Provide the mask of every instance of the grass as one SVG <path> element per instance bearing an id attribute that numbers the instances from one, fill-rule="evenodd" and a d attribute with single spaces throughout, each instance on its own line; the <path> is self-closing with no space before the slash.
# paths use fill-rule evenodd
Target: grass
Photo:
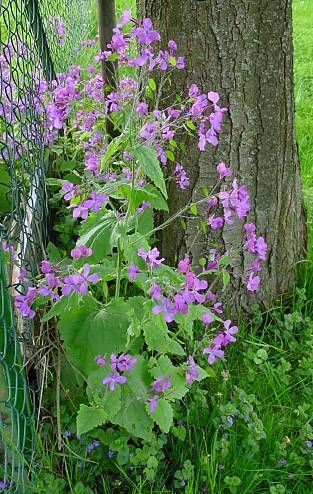
<path id="1" fill-rule="evenodd" d="M 112 469 L 112 477 L 102 475 L 101 486 L 98 480 L 96 491 L 89 490 L 97 473 L 95 464 L 103 462 L 103 456 L 96 454 L 80 473 L 77 467 L 77 459 L 70 450 L 59 452 L 52 444 L 47 452 L 47 442 L 39 445 L 42 452 L 39 468 L 39 479 L 34 492 L 111 493 L 130 493 L 139 494 L 181 492 L 189 494 L 207 493 L 218 494 L 266 494 L 312 494 L 313 450 L 307 442 L 313 438 L 313 332 L 313 308 L 309 286 L 306 295 L 304 287 L 310 282 L 312 269 L 308 267 L 307 276 L 301 280 L 302 289 L 297 288 L 289 301 L 263 314 L 257 312 L 250 324 L 243 325 L 239 342 L 229 351 L 227 363 L 221 362 L 215 367 L 218 379 L 214 380 L 200 393 L 196 393 L 185 404 L 185 409 L 180 427 L 186 434 L 185 438 L 171 435 L 165 449 L 166 455 L 160 466 L 155 483 L 151 486 L 143 474 L 136 482 L 128 468 Z M 310 246 L 308 261 L 309 267 L 312 261 L 313 183 L 312 163 L 313 159 L 313 15 L 312 0 L 294 0 L 295 82 L 296 109 L 296 123 L 302 170 L 305 201 L 308 209 Z M 60 470 L 60 457 L 63 465 Z"/>

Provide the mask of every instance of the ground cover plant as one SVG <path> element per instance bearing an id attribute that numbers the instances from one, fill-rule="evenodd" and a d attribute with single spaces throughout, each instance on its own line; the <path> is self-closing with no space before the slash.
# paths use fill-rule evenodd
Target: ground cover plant
<path id="1" fill-rule="evenodd" d="M 37 443 L 38 459 L 35 474 L 34 492 L 126 492 L 312 493 L 313 444 L 312 417 L 312 307 L 309 289 L 296 289 L 292 296 L 265 314 L 255 307 L 251 323 L 240 321 L 236 324 L 223 320 L 223 309 L 206 280 L 226 286 L 231 272 L 231 259 L 238 252 L 214 253 L 191 267 L 187 256 L 178 263 L 178 270 L 165 264 L 155 247 L 157 228 L 153 212 L 166 207 L 166 190 L 161 171 L 164 166 L 175 170 L 170 179 L 183 189 L 189 183 L 182 164 L 174 162 L 180 132 L 191 132 L 201 145 L 217 145 L 219 125 L 223 112 L 218 106 L 218 94 L 200 95 L 194 86 L 165 108 L 158 99 L 160 84 L 144 67 L 151 55 L 149 41 L 158 36 L 147 21 L 145 26 L 126 24 L 119 31 L 139 29 L 135 37 L 144 41 L 145 53 L 138 54 L 132 40 L 128 60 L 124 49 L 131 39 L 116 32 L 114 53 L 98 54 L 98 58 L 120 58 L 122 84 L 117 91 L 107 90 L 107 107 L 99 110 L 103 88 L 93 50 L 89 47 L 93 67 L 81 71 L 74 67 L 44 99 L 50 118 L 47 134 L 54 142 L 49 155 L 57 177 L 50 180 L 52 209 L 55 213 L 54 236 L 41 266 L 42 276 L 35 281 L 26 296 L 17 298 L 15 303 L 25 317 L 40 315 L 49 346 L 49 368 Z M 211 209 L 218 200 L 222 210 L 208 210 L 208 224 L 202 228 L 217 228 L 224 221 L 245 219 L 248 212 L 248 192 L 242 185 L 238 188 L 227 165 L 218 163 L 217 182 L 223 191 L 203 191 L 203 199 Z M 254 290 L 260 282 L 258 272 L 267 246 L 256 235 L 253 224 L 243 222 L 243 249 L 249 252 L 255 271 L 246 273 L 247 289 Z M 162 72 L 161 84 L 167 84 L 175 70 L 183 70 L 183 60 L 174 42 L 165 40 L 163 53 L 151 58 Z M 104 135 L 104 118 L 109 115 L 119 133 L 112 141 Z M 190 203 L 185 211 L 177 211 L 177 218 L 189 214 L 197 216 L 197 205 Z M 311 276 L 309 267 L 300 281 L 306 288 Z M 308 143 L 302 150 L 308 157 L 311 149 Z M 309 164 L 307 160 L 306 182 L 309 178 Z M 57 137 L 59 128 L 65 133 Z"/>

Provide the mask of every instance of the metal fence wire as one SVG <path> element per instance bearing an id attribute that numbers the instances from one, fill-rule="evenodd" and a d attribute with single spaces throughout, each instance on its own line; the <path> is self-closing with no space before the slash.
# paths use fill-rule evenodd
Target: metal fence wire
<path id="1" fill-rule="evenodd" d="M 16 316 L 11 298 L 17 293 L 24 293 L 27 288 L 26 279 L 36 276 L 39 262 L 43 257 L 44 247 L 48 237 L 47 219 L 48 215 L 47 194 L 45 182 L 44 113 L 39 94 L 45 84 L 55 78 L 55 74 L 66 70 L 74 60 L 79 48 L 79 41 L 87 34 L 91 0 L 0 0 L 0 492 L 15 492 L 21 494 L 32 491 L 29 485 L 29 475 L 33 451 L 34 429 L 34 401 L 28 380 L 26 364 L 33 352 L 33 326 Z"/>

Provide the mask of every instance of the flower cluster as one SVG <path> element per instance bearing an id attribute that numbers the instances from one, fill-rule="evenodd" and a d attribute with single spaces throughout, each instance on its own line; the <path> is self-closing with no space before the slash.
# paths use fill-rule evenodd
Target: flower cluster
<path id="1" fill-rule="evenodd" d="M 203 350 L 203 354 L 208 355 L 208 363 L 211 365 L 215 363 L 216 359 L 224 357 L 224 351 L 221 349 L 227 346 L 227 345 L 236 341 L 234 335 L 238 333 L 238 326 L 231 326 L 231 320 L 226 320 L 224 323 L 224 331 L 217 334 L 212 343 L 210 347 L 208 347 Z"/>
<path id="2" fill-rule="evenodd" d="M 73 218 L 78 219 L 80 218 L 84 220 L 88 218 L 90 211 L 96 212 L 100 211 L 103 204 L 108 200 L 108 196 L 105 194 L 97 194 L 96 192 L 92 192 L 89 199 L 83 199 L 79 205 L 75 204 L 75 203 L 70 205 L 69 208 L 73 210 Z"/>
<path id="3" fill-rule="evenodd" d="M 89 264 L 85 264 L 80 272 L 76 272 L 75 274 L 66 275 L 62 277 L 57 268 L 48 261 L 44 260 L 41 264 L 41 271 L 45 278 L 33 287 L 29 287 L 25 295 L 19 294 L 15 296 L 14 305 L 24 318 L 26 317 L 31 319 L 35 317 L 36 313 L 31 307 L 37 296 L 49 297 L 49 299 L 53 302 L 60 299 L 60 295 L 67 296 L 75 292 L 83 295 L 87 293 L 89 285 L 93 283 L 97 283 L 100 279 L 99 275 L 95 273 L 90 274 L 91 267 Z M 81 249 L 85 249 L 85 246 L 81 246 L 74 249 L 80 258 Z M 91 249 L 87 249 L 87 253 L 90 255 L 88 251 L 92 252 Z"/>
<path id="4" fill-rule="evenodd" d="M 158 259 L 160 253 L 156 247 L 155 247 L 149 251 L 145 251 L 143 248 L 139 248 L 138 251 L 138 256 L 145 260 L 145 261 L 150 268 L 153 268 L 159 266 L 164 260 L 164 258 L 160 259 Z"/>
<path id="5" fill-rule="evenodd" d="M 267 252 L 267 244 L 262 236 L 256 237 L 256 228 L 255 224 L 251 223 L 246 223 L 244 226 L 246 237 L 245 248 L 254 258 L 250 264 L 247 282 L 247 286 L 248 290 L 254 292 L 259 288 L 260 282 L 260 278 L 258 274 L 261 270 L 261 265 L 260 261 L 265 261 Z"/>
<path id="6" fill-rule="evenodd" d="M 165 296 L 161 298 L 161 289 L 155 284 L 151 286 L 150 293 L 154 300 L 160 300 L 160 304 L 153 307 L 152 312 L 155 314 L 163 313 L 165 321 L 169 323 L 173 321 L 177 313 L 186 314 L 188 313 L 188 305 L 197 302 L 201 304 L 206 301 L 206 296 L 203 292 L 208 288 L 208 281 L 199 279 L 192 271 L 189 271 L 189 258 L 186 256 L 185 260 L 180 262 L 180 269 L 188 269 L 185 273 L 185 281 L 181 290 L 177 291 L 169 297 Z M 183 267 L 182 263 L 186 265 Z"/>
<path id="7" fill-rule="evenodd" d="M 126 376 L 122 373 L 132 370 L 132 369 L 136 363 L 137 359 L 128 354 L 124 354 L 124 353 L 117 357 L 113 352 L 110 356 L 110 364 L 111 374 L 103 378 L 102 383 L 108 386 L 110 391 L 114 391 L 117 384 L 125 384 L 127 380 Z M 104 366 L 106 363 L 106 357 L 97 356 L 95 359 L 99 366 Z"/>
<path id="8" fill-rule="evenodd" d="M 162 393 L 167 389 L 171 388 L 170 375 L 167 376 L 161 376 L 156 379 L 155 380 L 152 384 L 152 388 L 148 391 L 151 393 L 157 393 L 159 394 L 154 394 L 152 398 L 146 400 L 149 405 L 150 414 L 154 412 L 157 406 L 161 393 Z"/>

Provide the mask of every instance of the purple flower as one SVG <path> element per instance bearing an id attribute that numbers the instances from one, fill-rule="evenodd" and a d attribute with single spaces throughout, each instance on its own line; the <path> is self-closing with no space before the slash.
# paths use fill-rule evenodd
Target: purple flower
<path id="1" fill-rule="evenodd" d="M 189 356 L 188 359 L 187 363 L 188 365 L 186 375 L 186 379 L 187 383 L 191 385 L 195 379 L 196 380 L 199 376 L 198 367 L 195 362 L 192 356 Z"/>
<path id="2" fill-rule="evenodd" d="M 224 162 L 220 162 L 217 166 L 217 170 L 219 174 L 219 178 L 222 179 L 226 177 L 228 177 L 232 175 L 232 172 L 230 168 L 228 168 Z"/>
<path id="3" fill-rule="evenodd" d="M 22 266 L 18 275 L 18 281 L 21 282 L 25 281 L 27 279 L 28 275 L 28 273 L 25 267 L 23 266 Z"/>
<path id="4" fill-rule="evenodd" d="M 188 307 L 185 293 L 181 294 L 182 293 L 178 293 L 173 296 L 174 303 L 174 307 L 176 311 L 181 313 L 183 314 L 187 314 L 188 312 Z"/>
<path id="5" fill-rule="evenodd" d="M 223 312 L 223 310 L 221 308 L 223 304 L 221 303 L 223 302 L 218 302 L 214 304 L 212 308 L 211 306 L 211 310 L 219 314 L 222 314 Z"/>
<path id="6" fill-rule="evenodd" d="M 143 212 L 143 211 L 151 206 L 151 202 L 149 201 L 143 201 L 141 205 L 141 206 L 136 209 L 137 213 L 139 213 L 139 214 Z"/>
<path id="7" fill-rule="evenodd" d="M 224 345 L 235 342 L 236 340 L 236 338 L 232 335 L 234 335 L 238 333 L 238 327 L 236 326 L 231 326 L 231 320 L 226 320 L 224 323 L 225 330 L 224 335 Z"/>
<path id="8" fill-rule="evenodd" d="M 150 413 L 154 413 L 155 410 L 157 406 L 159 397 L 158 395 L 154 395 L 152 398 L 147 400 L 147 402 L 149 405 L 149 409 Z"/>
<path id="9" fill-rule="evenodd" d="M 102 381 L 103 384 L 108 385 L 110 391 L 114 391 L 115 389 L 116 384 L 125 384 L 126 382 L 126 377 L 121 375 L 117 372 L 113 372 L 111 376 L 109 376 L 105 377 Z"/>
<path id="10" fill-rule="evenodd" d="M 64 437 L 68 437 L 66 438 L 71 437 L 71 432 L 69 431 L 65 431 L 64 433 Z"/>
<path id="11" fill-rule="evenodd" d="M 89 208 L 84 205 L 85 201 L 81 201 L 83 202 L 79 205 L 78 206 L 74 205 L 70 205 L 69 208 L 73 208 L 73 218 L 76 219 L 81 218 L 84 220 L 88 218 L 89 212 Z"/>
<path id="12" fill-rule="evenodd" d="M 137 361 L 137 359 L 128 354 L 121 354 L 118 358 L 113 352 L 110 357 L 111 362 L 110 366 L 112 370 L 116 370 L 116 369 L 121 372 L 130 371 L 133 367 Z"/>
<path id="13" fill-rule="evenodd" d="M 78 259 L 82 257 L 90 257 L 92 254 L 92 249 L 84 245 L 80 245 L 71 250 L 71 255 L 74 259 Z"/>
<path id="14" fill-rule="evenodd" d="M 97 194 L 96 192 L 92 192 L 91 194 L 91 198 L 87 200 L 84 201 L 84 206 L 90 209 L 95 212 L 98 212 L 100 209 L 102 204 L 108 200 L 108 198 L 107 194 Z"/>
<path id="15" fill-rule="evenodd" d="M 176 182 L 182 190 L 183 190 L 189 187 L 189 178 L 185 170 L 181 164 L 177 163 L 174 171 L 174 175 Z"/>
<path id="16" fill-rule="evenodd" d="M 202 315 L 202 319 L 203 323 L 207 326 L 213 322 L 214 320 L 214 319 L 210 313 L 207 312 Z"/>
<path id="17" fill-rule="evenodd" d="M 186 275 L 186 281 L 185 286 L 184 295 L 186 302 L 191 303 L 196 301 L 200 303 L 204 303 L 206 299 L 205 295 L 198 292 L 201 291 L 206 290 L 208 286 L 208 282 L 205 280 L 201 280 L 192 272 L 188 272 Z"/>
<path id="18" fill-rule="evenodd" d="M 86 449 L 87 453 L 89 453 L 95 448 L 99 447 L 100 445 L 100 441 L 96 440 L 93 440 L 93 442 L 88 444 L 87 443 Z"/>
<path id="19" fill-rule="evenodd" d="M 190 87 L 188 93 L 189 97 L 192 98 L 197 97 L 199 95 L 200 91 L 197 85 L 193 83 Z"/>
<path id="20" fill-rule="evenodd" d="M 8 244 L 4 239 L 1 244 L 1 246 L 4 252 L 9 252 L 14 260 L 18 259 L 17 258 L 17 255 L 15 251 L 14 246 L 12 244 Z"/>
<path id="21" fill-rule="evenodd" d="M 149 292 L 153 300 L 159 300 L 161 299 L 162 291 L 160 287 L 155 283 L 153 283 L 150 288 Z"/>
<path id="22" fill-rule="evenodd" d="M 105 356 L 101 357 L 102 356 L 98 355 L 95 358 L 95 360 L 97 364 L 97 365 L 101 366 L 101 367 L 106 365 L 106 358 Z"/>
<path id="23" fill-rule="evenodd" d="M 74 184 L 68 181 L 64 181 L 62 184 L 62 189 L 65 193 L 64 198 L 66 200 L 71 200 L 74 196 L 79 194 L 80 192 L 80 188 L 78 185 L 74 185 Z"/>
<path id="24" fill-rule="evenodd" d="M 178 70 L 181 70 L 185 68 L 185 61 L 184 57 L 181 56 L 176 59 L 176 66 Z"/>
<path id="25" fill-rule="evenodd" d="M 212 207 L 216 206 L 218 204 L 218 200 L 216 196 L 214 196 L 210 197 L 207 201 L 207 204 L 209 208 Z"/>
<path id="26" fill-rule="evenodd" d="M 154 314 L 158 314 L 162 312 L 163 312 L 165 321 L 169 323 L 173 321 L 174 321 L 175 314 L 177 313 L 177 309 L 175 305 L 169 298 L 165 297 L 163 297 L 161 303 L 161 305 L 154 306 L 152 310 L 153 315 Z"/>
<path id="27" fill-rule="evenodd" d="M 140 271 L 138 267 L 135 265 L 130 265 L 128 268 L 128 277 L 131 281 L 132 280 L 136 279 L 137 275 Z"/>
<path id="28" fill-rule="evenodd" d="M 266 260 L 267 246 L 267 245 L 263 237 L 262 238 L 261 236 L 257 238 L 256 243 L 256 251 L 260 260 Z"/>
<path id="29" fill-rule="evenodd" d="M 140 137 L 147 140 L 151 138 L 156 133 L 157 127 L 157 123 L 155 122 L 146 122 L 139 134 Z"/>
<path id="30" fill-rule="evenodd" d="M 177 45 L 175 41 L 173 40 L 169 40 L 168 45 L 169 50 L 174 51 L 178 50 L 177 49 Z"/>
<path id="31" fill-rule="evenodd" d="M 211 227 L 214 230 L 223 228 L 224 222 L 224 218 L 220 217 L 216 217 L 215 215 L 211 215 L 209 218 L 208 223 Z"/>
<path id="32" fill-rule="evenodd" d="M 208 99 L 214 103 L 214 104 L 218 104 L 216 103 L 218 102 L 220 98 L 219 93 L 215 92 L 211 92 L 213 91 L 207 93 L 209 94 L 207 95 Z"/>
<path id="33" fill-rule="evenodd" d="M 96 154 L 89 151 L 87 151 L 85 155 L 85 168 L 94 174 L 98 173 L 99 169 L 99 160 L 97 155 Z"/>
<path id="34" fill-rule="evenodd" d="M 37 289 L 34 287 L 29 287 L 27 291 L 26 295 L 20 295 L 20 294 L 15 296 L 14 303 L 15 307 L 18 309 L 22 316 L 31 319 L 35 317 L 35 311 L 31 309 L 31 305 L 35 298 L 37 293 Z"/>
<path id="35" fill-rule="evenodd" d="M 41 272 L 44 274 L 52 273 L 51 272 L 53 269 L 51 263 L 49 261 L 43 260 L 41 263 Z"/>
<path id="36" fill-rule="evenodd" d="M 143 248 L 139 248 L 137 254 L 138 252 L 138 256 L 145 260 L 149 267 L 152 268 L 160 265 L 164 259 L 165 258 L 160 259 L 156 259 L 159 257 L 160 253 L 156 247 L 153 248 L 153 249 L 149 251 L 145 251 Z"/>
<path id="37" fill-rule="evenodd" d="M 174 109 L 173 107 L 169 107 L 167 110 L 168 116 L 172 118 L 177 119 L 181 114 L 181 110 L 179 109 Z"/>
<path id="38" fill-rule="evenodd" d="M 309 440 L 305 441 L 305 443 L 308 448 L 312 448 L 313 446 L 313 441 L 312 440 Z"/>
<path id="39" fill-rule="evenodd" d="M 212 346 L 208 348 L 206 348 L 203 350 L 203 354 L 208 354 L 208 363 L 212 366 L 215 362 L 217 358 L 221 358 L 224 357 L 224 351 L 221 350 L 220 346 Z"/>
<path id="40" fill-rule="evenodd" d="M 247 289 L 252 292 L 256 292 L 258 290 L 260 283 L 260 278 L 257 274 L 256 276 L 252 273 L 251 273 L 248 278 L 247 283 Z"/>
<path id="41" fill-rule="evenodd" d="M 133 157 L 132 154 L 127 151 L 124 151 L 123 156 L 124 159 L 128 161 L 132 160 Z"/>
<path id="42" fill-rule="evenodd" d="M 167 389 L 171 388 L 170 378 L 171 376 L 169 375 L 167 376 L 161 376 L 159 377 L 153 382 L 151 390 L 159 392 L 162 392 Z"/>
<path id="43" fill-rule="evenodd" d="M 91 269 L 89 264 L 85 264 L 82 273 L 78 273 L 73 275 L 65 276 L 64 279 L 64 284 L 62 288 L 62 295 L 69 295 L 72 291 L 83 294 L 86 294 L 88 290 L 88 283 L 96 283 L 101 279 L 97 273 L 89 274 Z"/>
<path id="44" fill-rule="evenodd" d="M 155 30 L 153 28 L 152 22 L 150 18 L 145 18 L 144 17 L 142 26 L 133 29 L 133 35 L 137 37 L 139 43 L 144 44 L 150 45 L 152 43 L 156 41 L 160 41 L 161 38 L 159 33 Z"/>
<path id="45" fill-rule="evenodd" d="M 186 253 L 184 259 L 179 261 L 177 270 L 182 273 L 186 273 L 189 271 L 190 265 L 190 259 L 188 255 Z"/>
<path id="46" fill-rule="evenodd" d="M 142 102 L 138 104 L 136 108 L 136 112 L 140 114 L 147 115 L 148 113 L 148 107 L 147 103 L 143 102 Z"/>
<path id="47" fill-rule="evenodd" d="M 130 10 L 125 10 L 121 15 L 119 22 L 117 27 L 122 27 L 126 24 L 132 19 L 131 12 Z"/>

